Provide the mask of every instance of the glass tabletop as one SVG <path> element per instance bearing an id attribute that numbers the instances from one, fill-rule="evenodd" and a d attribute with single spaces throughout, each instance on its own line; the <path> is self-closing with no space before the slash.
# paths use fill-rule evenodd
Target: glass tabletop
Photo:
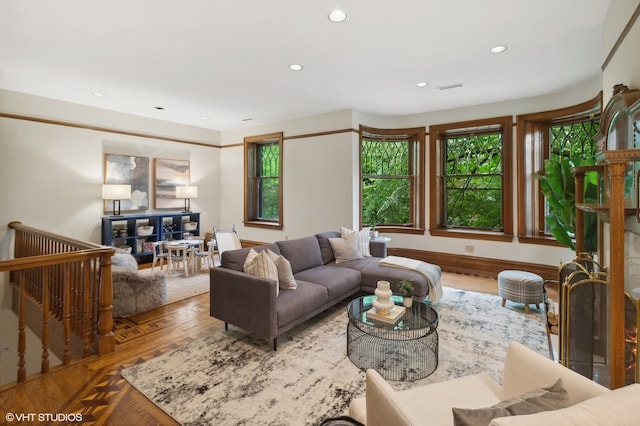
<path id="1" fill-rule="evenodd" d="M 376 299 L 376 295 L 368 295 L 352 300 L 349 304 L 347 309 L 350 320 L 370 326 L 374 327 L 389 328 L 396 330 L 421 330 L 436 327 L 439 320 L 439 315 L 430 304 L 414 300 L 411 307 L 407 307 L 404 315 L 394 324 L 388 324 L 377 321 L 373 321 L 367 318 L 367 313 L 373 306 L 372 302 Z M 397 305 L 402 306 L 402 297 L 393 295 L 390 299 Z"/>

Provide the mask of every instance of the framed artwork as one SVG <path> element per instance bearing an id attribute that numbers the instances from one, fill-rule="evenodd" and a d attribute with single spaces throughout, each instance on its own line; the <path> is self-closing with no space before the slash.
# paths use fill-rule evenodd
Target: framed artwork
<path id="1" fill-rule="evenodd" d="M 161 159 L 157 158 L 154 160 L 155 170 L 155 208 L 161 209 L 166 208 L 180 208 L 184 206 L 184 199 L 176 199 L 176 186 L 180 186 L 189 185 L 190 181 L 190 162 L 186 160 Z"/>
<path id="2" fill-rule="evenodd" d="M 145 157 L 111 154 L 105 154 L 104 179 L 104 183 L 109 184 L 130 184 L 132 193 L 130 200 L 120 200 L 121 211 L 144 210 L 149 209 L 149 158 Z M 104 205 L 104 212 L 111 211 L 111 201 L 105 200 Z"/>

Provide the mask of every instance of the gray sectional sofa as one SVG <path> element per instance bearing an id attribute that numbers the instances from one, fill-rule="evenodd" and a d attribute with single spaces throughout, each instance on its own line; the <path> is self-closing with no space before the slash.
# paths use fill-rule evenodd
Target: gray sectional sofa
<path id="1" fill-rule="evenodd" d="M 414 283 L 414 298 L 422 299 L 428 295 L 429 286 L 425 277 L 418 272 L 386 266 L 381 266 L 377 263 L 386 256 L 386 243 L 381 241 L 369 241 L 371 256 L 336 264 L 333 251 L 328 238 L 340 238 L 340 232 L 326 232 L 312 236 L 279 242 L 251 248 L 259 252 L 268 249 L 277 254 L 283 256 L 289 261 L 297 285 L 296 289 L 277 289 L 276 281 L 259 277 L 243 272 L 244 263 L 250 248 L 226 251 L 222 253 L 221 266 L 212 268 L 210 272 L 210 315 L 225 322 L 225 327 L 231 324 L 241 328 L 259 337 L 273 342 L 273 348 L 277 350 L 277 337 L 335 304 L 360 291 L 373 293 L 379 280 L 390 281 L 394 292 L 399 280 L 410 277 Z"/>

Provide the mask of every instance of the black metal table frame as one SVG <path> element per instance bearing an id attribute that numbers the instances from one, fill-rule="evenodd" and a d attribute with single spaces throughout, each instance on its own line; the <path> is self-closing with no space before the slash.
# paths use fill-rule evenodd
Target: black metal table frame
<path id="1" fill-rule="evenodd" d="M 384 379 L 399 381 L 413 381 L 426 377 L 434 372 L 438 364 L 438 348 L 439 342 L 437 328 L 439 318 L 437 312 L 427 303 L 414 301 L 412 307 L 406 308 L 406 312 L 395 325 L 372 321 L 365 314 L 371 307 L 375 296 L 364 296 L 355 299 L 349 303 L 348 309 L 347 344 L 347 356 L 358 368 L 365 370 L 372 368 L 379 372 Z M 402 298 L 393 295 L 392 299 L 396 305 L 402 305 Z"/>

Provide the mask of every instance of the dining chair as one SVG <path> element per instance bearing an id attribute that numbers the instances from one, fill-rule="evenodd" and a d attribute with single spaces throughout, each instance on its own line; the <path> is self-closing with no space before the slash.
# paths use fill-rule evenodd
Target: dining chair
<path id="1" fill-rule="evenodd" d="M 200 246 L 196 247 L 193 253 L 194 258 L 193 260 L 194 264 L 193 266 L 194 272 L 201 269 L 204 262 L 208 268 L 213 267 L 213 260 L 212 251 L 213 247 L 212 240 L 207 240 L 205 236 L 196 236 L 191 238 L 193 239 L 202 240 Z"/>
<path id="2" fill-rule="evenodd" d="M 160 264 L 158 265 L 161 271 L 165 262 L 166 262 L 168 268 L 168 262 L 169 254 L 166 250 L 166 245 L 165 241 L 156 241 L 152 243 L 153 256 L 152 265 L 152 271 L 154 271 L 156 264 Z"/>
<path id="3" fill-rule="evenodd" d="M 174 270 L 178 270 L 178 265 L 181 261 L 184 272 L 188 278 L 189 273 L 189 260 L 188 256 L 189 244 L 167 244 L 167 251 L 169 254 L 168 259 L 168 263 L 167 274 L 172 274 Z"/>

